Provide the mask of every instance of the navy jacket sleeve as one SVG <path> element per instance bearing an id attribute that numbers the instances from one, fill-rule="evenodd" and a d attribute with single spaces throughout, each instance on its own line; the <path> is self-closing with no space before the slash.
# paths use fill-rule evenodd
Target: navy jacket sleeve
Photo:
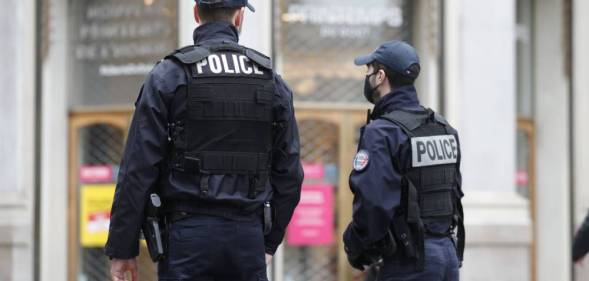
<path id="1" fill-rule="evenodd" d="M 274 112 L 276 122 L 274 132 L 274 139 L 271 177 L 271 183 L 273 190 L 273 194 L 271 202 L 274 212 L 273 226 L 270 233 L 265 238 L 266 253 L 270 254 L 274 254 L 277 248 L 283 240 L 287 226 L 290 221 L 295 208 L 299 201 L 303 176 L 303 171 L 300 162 L 300 153 L 299 134 L 295 117 L 291 91 L 282 79 L 277 75 L 275 80 L 277 89 Z"/>
<path id="2" fill-rule="evenodd" d="M 132 258 L 138 255 L 140 228 L 143 220 L 144 210 L 150 191 L 156 184 L 167 148 L 167 123 L 168 117 L 167 106 L 162 95 L 162 91 L 166 91 L 165 82 L 161 74 L 170 72 L 166 68 L 172 67 L 172 63 L 166 61 L 157 65 L 148 76 L 142 87 L 135 105 L 136 107 L 130 127 L 127 141 L 122 159 L 112 208 L 109 235 L 105 250 L 106 255 L 114 258 L 125 259 Z"/>
<path id="3" fill-rule="evenodd" d="M 589 251 L 589 215 L 588 213 L 583 222 L 575 236 L 573 244 L 572 254 L 573 256 L 573 261 L 578 261 L 582 259 Z"/>
<path id="4" fill-rule="evenodd" d="M 356 249 L 365 249 L 372 244 L 384 238 L 394 215 L 395 208 L 399 206 L 401 195 L 401 175 L 393 164 L 392 155 L 400 152 L 400 144 L 404 143 L 406 137 L 398 127 L 389 122 L 382 120 L 377 120 L 364 127 L 359 145 L 359 151 L 364 151 L 368 156 L 368 164 L 362 169 L 354 169 L 351 173 L 349 181 L 350 187 L 354 194 L 353 209 L 353 219 L 344 236 L 345 242 L 348 247 Z M 356 243 L 361 245 L 348 245 L 351 243 Z"/>

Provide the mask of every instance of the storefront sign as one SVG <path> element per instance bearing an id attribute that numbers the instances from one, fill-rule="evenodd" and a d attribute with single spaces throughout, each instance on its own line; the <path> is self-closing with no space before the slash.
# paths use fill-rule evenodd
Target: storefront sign
<path id="1" fill-rule="evenodd" d="M 107 241 L 110 219 L 110 215 L 115 189 L 115 185 L 86 185 L 81 187 L 80 200 L 80 239 L 82 247 L 103 247 Z"/>
<path id="2" fill-rule="evenodd" d="M 333 217 L 334 203 L 334 189 L 332 185 L 304 185 L 302 190 L 300 202 L 295 211 L 292 219 L 288 227 L 287 244 L 294 246 L 311 246 L 328 245 L 333 243 L 334 221 Z"/>
<path id="3" fill-rule="evenodd" d="M 75 0 L 69 5 L 72 25 L 70 29 L 72 39 L 70 56 L 72 60 L 72 69 L 71 73 L 72 105 L 129 105 L 135 100 L 145 76 L 154 66 L 158 61 L 178 47 L 178 1 L 112 0 Z"/>

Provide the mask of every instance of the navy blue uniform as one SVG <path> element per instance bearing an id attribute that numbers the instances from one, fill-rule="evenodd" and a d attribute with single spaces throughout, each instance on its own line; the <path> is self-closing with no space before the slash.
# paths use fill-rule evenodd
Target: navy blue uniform
<path id="1" fill-rule="evenodd" d="M 386 95 L 377 103 L 371 116 L 372 122 L 362 128 L 358 151 L 364 151 L 363 163 L 355 163 L 355 167 L 350 176 L 350 187 L 354 194 L 353 211 L 353 220 L 344 237 L 346 244 L 355 249 L 365 249 L 384 238 L 390 229 L 396 210 L 400 207 L 402 190 L 402 175 L 398 166 L 404 167 L 409 165 L 411 158 L 410 147 L 405 146 L 409 137 L 399 126 L 380 117 L 387 113 L 395 110 L 424 111 L 425 109 L 420 106 L 414 86 L 403 86 Z M 425 270 L 421 271 L 417 270 L 414 262 L 406 261 L 398 255 L 384 258 L 383 265 L 376 280 L 458 280 L 458 261 L 453 241 L 448 237 L 441 238 L 425 238 Z M 449 222 L 429 226 L 434 230 L 440 232 L 447 231 Z M 394 163 L 392 155 L 397 155 L 402 163 Z M 462 181 L 458 172 L 458 182 Z"/>
<path id="2" fill-rule="evenodd" d="M 226 276 L 226 280 L 263 280 L 253 276 L 265 276 L 264 252 L 273 255 L 283 238 L 287 225 L 299 200 L 303 174 L 299 156 L 299 137 L 292 102 L 292 92 L 280 77 L 274 73 L 276 89 L 272 106 L 274 121 L 279 129 L 273 133 L 273 149 L 270 179 L 264 191 L 253 198 L 248 198 L 244 187 L 249 186 L 249 177 L 241 175 L 211 175 L 209 181 L 209 193 L 215 195 L 216 204 L 231 207 L 260 207 L 269 199 L 273 207 L 273 226 L 269 234 L 264 237 L 261 223 L 261 215 L 248 218 L 216 217 L 196 215 L 170 225 L 168 258 L 159 264 L 161 280 L 207 280 L 208 276 Z M 178 202 L 198 204 L 200 185 L 196 175 L 171 171 L 168 166 L 170 144 L 169 139 L 168 125 L 182 119 L 186 114 L 186 98 L 176 93 L 179 87 L 186 87 L 187 77 L 183 67 L 171 59 L 165 59 L 155 66 L 141 88 L 121 165 L 114 201 L 108 242 L 105 249 L 108 256 L 121 259 L 133 258 L 138 255 L 140 228 L 144 215 L 144 206 L 152 188 L 157 187 L 165 208 Z M 212 22 L 200 26 L 194 33 L 195 43 L 215 44 L 225 41 L 238 42 L 238 32 L 232 24 L 221 22 Z M 220 191 L 234 190 L 229 193 Z"/>

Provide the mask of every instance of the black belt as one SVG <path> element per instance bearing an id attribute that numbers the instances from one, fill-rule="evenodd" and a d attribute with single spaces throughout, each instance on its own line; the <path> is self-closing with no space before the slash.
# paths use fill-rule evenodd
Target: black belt
<path id="1" fill-rule="evenodd" d="M 193 217 L 195 214 L 190 213 L 186 212 L 179 211 L 175 212 L 172 212 L 167 215 L 168 221 L 172 223 L 191 217 Z"/>
<path id="2" fill-rule="evenodd" d="M 202 202 L 189 204 L 182 204 L 180 201 L 175 204 L 170 204 L 166 210 L 167 216 L 170 222 L 174 222 L 198 215 L 204 215 L 220 217 L 242 221 L 250 221 L 256 218 L 261 218 L 263 209 L 261 206 L 253 210 L 232 206 L 223 206 L 218 204 L 214 204 Z"/>

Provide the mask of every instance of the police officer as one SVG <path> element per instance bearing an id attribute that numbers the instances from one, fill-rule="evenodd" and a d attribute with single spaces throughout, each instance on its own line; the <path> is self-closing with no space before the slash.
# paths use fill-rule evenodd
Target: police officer
<path id="1" fill-rule="evenodd" d="M 109 236 L 105 251 L 112 260 L 111 275 L 114 280 L 123 280 L 129 271 L 136 281 L 140 231 L 148 198 L 154 190 L 160 195 L 167 227 L 165 258 L 158 263 L 158 280 L 266 280 L 266 266 L 284 237 L 286 227 L 299 200 L 303 174 L 299 156 L 299 138 L 292 102 L 292 93 L 283 80 L 273 71 L 270 59 L 254 50 L 239 45 L 238 40 L 244 17 L 245 6 L 254 11 L 248 0 L 197 0 L 194 9 L 195 19 L 199 26 L 194 32 L 195 45 L 179 49 L 157 64 L 147 77 L 139 94 L 122 161 L 113 205 Z M 272 212 L 265 212 L 271 204 Z"/>
<path id="2" fill-rule="evenodd" d="M 425 280 L 429 281 L 459 280 L 459 263 L 462 259 L 464 240 L 461 200 L 460 148 L 457 133 L 443 117 L 420 105 L 414 83 L 420 72 L 419 59 L 413 47 L 402 41 L 391 41 L 381 45 L 372 54 L 355 58 L 355 65 L 367 65 L 364 92 L 366 99 L 376 105 L 369 117 L 369 123 L 362 128 L 358 151 L 353 161 L 353 169 L 349 180 L 351 189 L 354 194 L 353 209 L 353 219 L 344 233 L 345 250 L 352 266 L 361 270 L 370 268 L 372 272 L 377 271 L 376 280 Z"/>

